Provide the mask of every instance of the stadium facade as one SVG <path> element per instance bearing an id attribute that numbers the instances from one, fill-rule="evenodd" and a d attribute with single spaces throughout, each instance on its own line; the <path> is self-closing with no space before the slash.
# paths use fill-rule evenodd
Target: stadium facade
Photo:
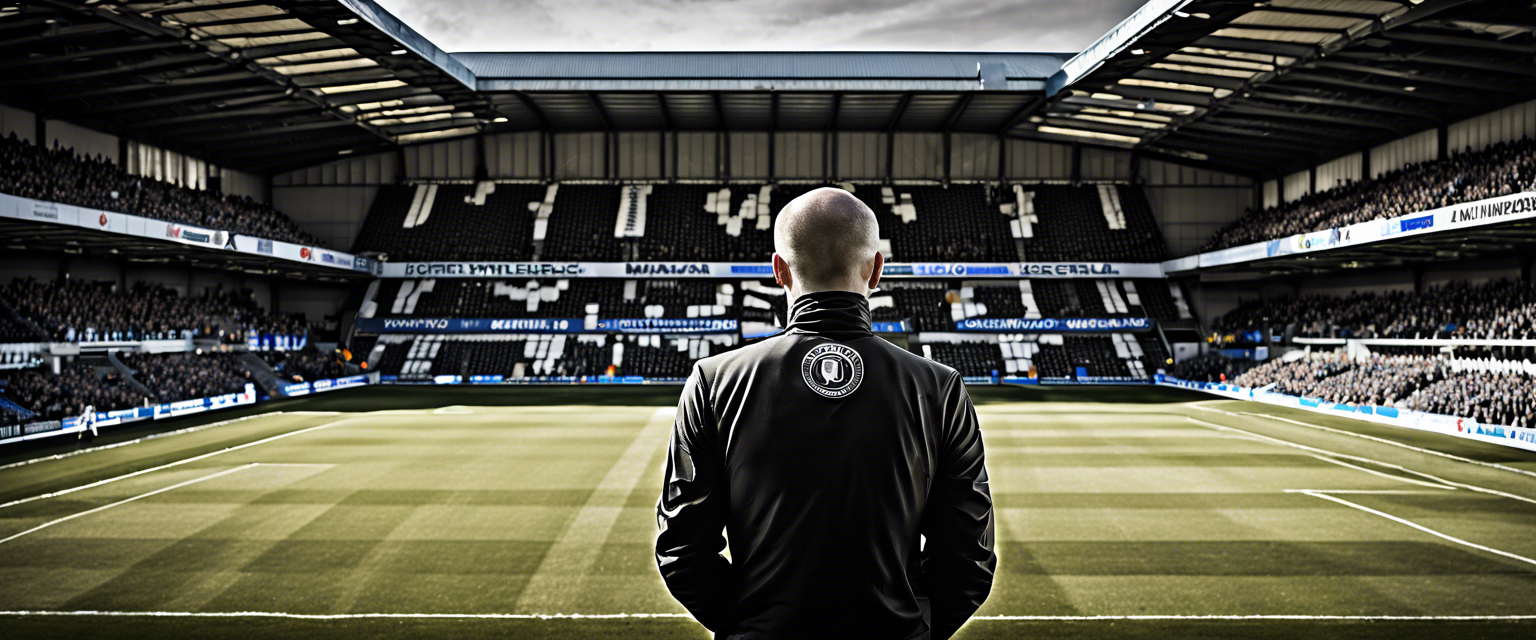
<path id="1" fill-rule="evenodd" d="M 1209 2 L 1152 0 L 1083 53 L 446 53 L 368 0 L 47 3 L 0 9 L 6 178 L 0 208 L 7 257 L 0 278 L 34 281 L 3 291 L 8 368 L 115 381 L 133 400 L 100 412 L 98 422 L 157 418 L 365 384 L 674 383 L 697 360 L 782 327 L 784 296 L 768 282 L 772 216 L 791 198 L 819 185 L 843 185 L 880 217 L 889 286 L 873 300 L 878 329 L 892 340 L 957 368 L 974 384 L 1185 384 L 1450 433 L 1485 422 L 1520 443 L 1526 416 L 1401 405 L 1401 394 L 1317 398 L 1317 389 L 1176 379 L 1170 361 L 1196 361 L 1220 350 L 1241 363 L 1305 361 L 1308 346 L 1412 359 L 1449 346 L 1474 353 L 1444 367 L 1529 378 L 1536 337 L 1520 319 L 1536 268 L 1531 138 L 1536 135 L 1536 76 L 1529 4 L 1499 0 Z M 1316 316 L 1330 294 L 1376 295 L 1347 304 L 1401 308 L 1488 297 L 1499 280 L 1524 284 L 1502 313 L 1517 320 L 1471 334 L 1462 318 L 1392 331 L 1366 314 Z M 207 395 L 154 389 L 152 371 L 169 379 L 205 348 L 251 379 Z M 150 333 L 134 318 L 92 318 L 100 306 L 150 304 L 161 294 L 201 299 L 181 326 Z M 5 440 L 68 432 L 80 423 L 9 398 Z"/>

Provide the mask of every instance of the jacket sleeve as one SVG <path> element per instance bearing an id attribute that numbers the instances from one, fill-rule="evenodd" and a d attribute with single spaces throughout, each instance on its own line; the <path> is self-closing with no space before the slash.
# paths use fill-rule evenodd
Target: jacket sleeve
<path id="1" fill-rule="evenodd" d="M 656 544 L 656 558 L 660 572 L 670 592 L 706 628 L 716 631 L 733 600 L 730 563 L 719 553 L 725 548 L 724 528 L 726 524 L 728 492 L 723 482 L 723 463 L 715 448 L 717 425 L 709 402 L 707 382 L 697 364 L 684 387 L 678 407 L 666 463 L 663 492 L 657 506 L 659 533 Z"/>
<path id="2" fill-rule="evenodd" d="M 926 539 L 922 557 L 922 570 L 932 612 L 932 637 L 936 640 L 949 638 L 972 616 L 989 595 L 997 560 L 995 553 L 993 511 L 981 437 L 974 407 L 957 373 L 946 384 L 944 391 L 940 452 L 922 524 L 922 531 Z"/>

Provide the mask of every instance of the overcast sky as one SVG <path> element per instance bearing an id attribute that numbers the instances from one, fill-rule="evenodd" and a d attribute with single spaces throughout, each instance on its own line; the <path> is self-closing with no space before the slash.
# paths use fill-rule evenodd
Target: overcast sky
<path id="1" fill-rule="evenodd" d="M 867 50 L 1079 52 L 1127 16 L 1145 0 L 375 0 L 446 51 L 646 51 Z"/>

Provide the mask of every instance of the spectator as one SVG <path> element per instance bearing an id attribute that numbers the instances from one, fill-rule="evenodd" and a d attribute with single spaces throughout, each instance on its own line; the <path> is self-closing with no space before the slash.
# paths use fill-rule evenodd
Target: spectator
<path id="1" fill-rule="evenodd" d="M 1312 194 L 1276 207 L 1249 211 L 1208 240 L 1197 253 L 1202 253 L 1381 219 L 1388 219 L 1456 204 L 1536 190 L 1536 145 L 1530 137 L 1518 141 L 1499 143 L 1477 152 L 1467 151 L 1445 159 L 1412 164 L 1374 178 L 1355 182 Z"/>
<path id="2" fill-rule="evenodd" d="M 211 336 L 235 343 L 243 342 L 249 334 L 304 335 L 306 328 L 302 316 L 267 313 L 260 308 L 249 290 L 234 291 L 215 287 L 196 297 L 183 297 L 171 288 L 138 282 L 121 292 L 113 284 L 67 280 L 44 283 L 31 279 L 17 279 L 0 289 L 0 296 L 11 303 L 22 316 L 32 319 L 55 341 L 70 342 L 129 341 Z"/>
<path id="3" fill-rule="evenodd" d="M 51 150 L 18 139 L 14 132 L 0 140 L 0 192 L 30 198 L 134 215 L 308 246 L 321 246 L 317 240 L 276 209 L 243 196 L 229 196 L 213 192 L 182 187 L 143 176 L 129 174 L 105 158 L 81 156 L 56 144 Z"/>

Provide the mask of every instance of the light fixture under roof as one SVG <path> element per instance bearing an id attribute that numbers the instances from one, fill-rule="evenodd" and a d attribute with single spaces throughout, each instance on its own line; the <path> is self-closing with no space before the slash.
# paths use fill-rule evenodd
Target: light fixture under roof
<path id="1" fill-rule="evenodd" d="M 349 18 L 337 20 L 337 25 L 342 26 L 346 26 L 356 24 L 360 20 L 354 16 L 353 18 Z"/>

